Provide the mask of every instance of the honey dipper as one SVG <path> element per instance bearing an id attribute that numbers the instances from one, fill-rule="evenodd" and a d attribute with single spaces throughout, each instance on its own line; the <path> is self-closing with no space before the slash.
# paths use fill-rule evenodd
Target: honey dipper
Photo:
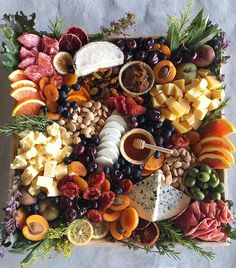
<path id="1" fill-rule="evenodd" d="M 173 150 L 169 149 L 154 145 L 150 144 L 147 144 L 144 140 L 140 139 L 135 139 L 133 143 L 133 146 L 137 149 L 142 149 L 146 148 L 151 149 L 157 151 L 158 151 L 169 154 L 173 154 Z"/>

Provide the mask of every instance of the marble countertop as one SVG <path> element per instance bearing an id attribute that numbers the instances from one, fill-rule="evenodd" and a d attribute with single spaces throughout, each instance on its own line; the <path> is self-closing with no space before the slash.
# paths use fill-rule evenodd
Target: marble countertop
<path id="1" fill-rule="evenodd" d="M 44 0 L 40 1 L 36 0 L 0 0 L 0 18 L 5 13 L 14 13 L 19 10 L 23 10 L 25 13 L 30 14 L 35 11 L 37 15 L 36 28 L 42 30 L 47 29 L 48 19 L 54 19 L 58 16 L 64 18 L 67 26 L 78 25 L 91 33 L 98 31 L 101 25 L 106 25 L 109 21 L 120 18 L 125 12 L 135 12 L 137 17 L 137 27 L 136 34 L 165 34 L 167 27 L 167 14 L 178 14 L 185 6 L 187 2 L 186 0 L 115 0 Z M 51 258 L 44 261 L 40 261 L 33 267 L 38 268 L 42 267 L 61 268 L 73 267 L 94 268 L 100 267 L 109 268 L 153 267 L 170 268 L 184 267 L 185 268 L 215 268 L 222 267 L 231 268 L 236 267 L 236 242 L 232 242 L 231 246 L 222 248 L 208 247 L 207 249 L 213 251 L 216 255 L 215 259 L 209 262 L 196 254 L 183 248 L 178 248 L 181 253 L 181 260 L 176 261 L 167 257 L 153 254 L 147 254 L 141 251 L 130 251 L 125 248 L 94 248 L 90 247 L 76 248 L 72 256 L 67 260 L 57 254 L 53 254 Z M 224 67 L 224 71 L 227 85 L 226 94 L 231 97 L 231 105 L 225 111 L 227 117 L 236 123 L 236 111 L 234 105 L 234 101 L 236 101 L 236 79 L 234 67 L 236 60 L 236 50 L 235 46 L 236 38 L 236 2 L 233 0 L 196 0 L 194 11 L 195 14 L 200 8 L 204 7 L 209 14 L 212 21 L 218 23 L 227 34 L 232 43 L 228 51 L 231 56 L 229 63 Z M 0 137 L 0 158 L 1 162 L 0 169 L 0 194 L 1 222 L 4 216 L 2 209 L 5 205 L 7 197 L 10 151 L 10 137 Z M 12 101 L 9 95 L 9 83 L 7 79 L 8 72 L 4 70 L 0 66 L 1 95 L 0 102 L 0 123 L 6 122 L 10 118 L 10 114 L 12 107 Z M 7 254 L 5 258 L 0 260 L 0 267 L 9 268 L 14 268 L 19 267 L 19 262 L 23 259 L 23 255 L 17 255 Z M 236 203 L 236 182 L 235 178 L 236 168 L 235 164 L 232 169 L 228 171 L 228 180 L 229 198 Z M 232 137 L 232 141 L 236 144 L 236 137 Z"/>

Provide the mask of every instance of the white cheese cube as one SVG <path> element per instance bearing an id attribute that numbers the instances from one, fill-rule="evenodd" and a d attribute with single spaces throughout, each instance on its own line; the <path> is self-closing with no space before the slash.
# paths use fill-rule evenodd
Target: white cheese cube
<path id="1" fill-rule="evenodd" d="M 192 89 L 188 90 L 185 96 L 190 102 L 194 102 L 201 94 L 201 91 L 199 89 L 195 88 L 190 88 Z"/>
<path id="2" fill-rule="evenodd" d="M 150 94 L 151 96 L 155 96 L 159 94 L 159 93 L 163 91 L 162 90 L 163 85 L 157 85 L 155 86 L 151 89 Z"/>
<path id="3" fill-rule="evenodd" d="M 48 191 L 47 196 L 50 197 L 56 196 L 60 196 L 61 194 L 57 187 L 57 182 L 53 181 L 53 183 L 51 187 L 47 189 L 49 190 Z"/>
<path id="4" fill-rule="evenodd" d="M 60 151 L 60 149 L 57 145 L 57 143 L 52 142 L 48 142 L 50 143 L 47 143 L 44 149 L 45 149 L 45 154 L 49 157 L 56 158 Z"/>
<path id="5" fill-rule="evenodd" d="M 215 99 L 213 99 L 208 107 L 208 111 L 211 111 L 217 109 L 220 105 L 221 103 L 219 99 L 217 98 Z"/>
<path id="6" fill-rule="evenodd" d="M 39 191 L 40 193 L 40 189 L 41 187 L 36 185 L 37 181 L 37 179 L 33 179 L 33 181 L 32 181 L 30 186 L 28 190 L 29 193 L 34 196 L 37 195 L 38 195 Z"/>
<path id="7" fill-rule="evenodd" d="M 35 132 L 31 131 L 22 139 L 21 139 L 19 143 L 23 150 L 26 151 L 30 149 L 34 146 L 34 133 Z"/>
<path id="8" fill-rule="evenodd" d="M 55 173 L 57 164 L 57 161 L 52 160 L 50 161 L 46 161 L 45 165 L 44 166 L 44 176 L 49 177 L 53 177 L 51 178 L 55 177 Z"/>
<path id="9" fill-rule="evenodd" d="M 38 154 L 38 152 L 36 148 L 34 147 L 31 148 L 31 149 L 25 152 L 25 155 L 26 159 L 30 160 L 32 158 L 36 157 Z"/>
<path id="10" fill-rule="evenodd" d="M 31 130 L 24 130 L 24 131 L 17 133 L 17 136 L 21 139 L 22 139 L 31 132 L 29 131 Z"/>
<path id="11" fill-rule="evenodd" d="M 60 163 L 62 164 L 57 165 L 55 173 L 56 177 L 57 181 L 58 180 L 67 175 L 68 174 L 68 170 L 67 165 L 64 164 L 64 163 Z"/>
<path id="12" fill-rule="evenodd" d="M 199 96 L 194 102 L 193 105 L 194 108 L 199 110 L 206 109 L 207 109 L 207 108 L 211 102 L 211 100 L 204 95 Z"/>
<path id="13" fill-rule="evenodd" d="M 193 115 L 199 120 L 203 120 L 206 115 L 208 111 L 207 109 L 203 109 L 201 110 L 195 109 Z"/>
<path id="14" fill-rule="evenodd" d="M 204 78 L 202 78 L 199 82 L 198 86 L 196 87 L 200 88 L 201 91 L 203 91 L 207 88 L 208 84 L 207 80 Z"/>
<path id="15" fill-rule="evenodd" d="M 38 175 L 39 171 L 32 166 L 28 166 L 24 171 L 21 176 L 22 184 L 26 186 L 30 184 L 34 178 Z"/>
<path id="16" fill-rule="evenodd" d="M 44 187 L 48 189 L 51 187 L 52 187 L 53 183 L 53 178 L 49 177 L 42 176 L 38 176 L 37 179 L 37 186 Z"/>
<path id="17" fill-rule="evenodd" d="M 13 163 L 10 166 L 11 169 L 23 169 L 27 166 L 27 162 L 25 158 L 24 159 L 24 155 L 19 155 L 15 156 Z"/>
<path id="18" fill-rule="evenodd" d="M 34 140 L 35 144 L 46 144 L 48 140 L 48 139 L 43 133 L 36 131 L 34 134 Z"/>
<path id="19" fill-rule="evenodd" d="M 72 148 L 71 146 L 66 146 L 64 147 L 60 150 L 58 154 L 55 158 L 55 160 L 59 163 L 61 163 L 65 157 L 67 157 L 71 154 L 73 149 Z"/>
<path id="20" fill-rule="evenodd" d="M 59 128 L 59 124 L 58 124 L 54 122 L 52 125 L 47 126 L 46 130 L 48 134 L 48 135 L 53 136 L 59 135 L 57 134 L 60 133 Z"/>
<path id="21" fill-rule="evenodd" d="M 44 156 L 40 154 L 39 153 L 35 159 L 34 157 L 34 167 L 40 171 L 42 171 L 44 167 L 46 160 L 45 156 Z"/>

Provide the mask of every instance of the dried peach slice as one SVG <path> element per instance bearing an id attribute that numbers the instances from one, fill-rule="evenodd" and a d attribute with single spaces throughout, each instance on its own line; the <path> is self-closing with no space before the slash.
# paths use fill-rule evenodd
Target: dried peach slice
<path id="1" fill-rule="evenodd" d="M 121 212 L 120 220 L 121 226 L 127 231 L 132 231 L 138 226 L 139 218 L 137 211 L 134 208 L 130 207 L 125 209 Z"/>
<path id="2" fill-rule="evenodd" d="M 118 219 L 119 219 L 121 212 L 122 211 L 114 211 L 110 209 L 107 209 L 103 215 L 103 220 L 108 222 L 112 222 L 117 220 Z"/>
<path id="3" fill-rule="evenodd" d="M 87 172 L 87 171 L 86 167 L 80 162 L 78 161 L 75 161 L 71 162 L 68 166 L 69 175 L 71 176 L 75 175 L 84 176 L 82 177 L 86 176 Z"/>
<path id="4" fill-rule="evenodd" d="M 110 210 L 111 209 L 114 211 L 119 211 L 123 210 L 129 206 L 130 202 L 130 200 L 128 196 L 126 195 L 120 195 L 116 196 L 114 203 L 110 206 Z"/>

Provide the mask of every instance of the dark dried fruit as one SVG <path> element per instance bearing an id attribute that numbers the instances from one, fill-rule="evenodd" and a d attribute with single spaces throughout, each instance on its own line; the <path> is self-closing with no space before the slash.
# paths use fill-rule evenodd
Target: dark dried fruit
<path id="1" fill-rule="evenodd" d="M 99 211 L 94 209 L 90 209 L 87 214 L 88 220 L 95 223 L 101 223 L 102 221 L 102 215 Z"/>
<path id="2" fill-rule="evenodd" d="M 93 174 L 89 176 L 88 181 L 89 186 L 94 187 L 100 187 L 105 180 L 105 173 L 102 171 L 94 173 Z"/>
<path id="3" fill-rule="evenodd" d="M 83 193 L 83 198 L 89 200 L 94 200 L 98 199 L 101 195 L 101 190 L 99 188 L 95 187 L 88 187 Z"/>
<path id="4" fill-rule="evenodd" d="M 99 208 L 102 210 L 104 210 L 110 207 L 113 203 L 115 199 L 115 195 L 114 192 L 110 191 L 105 191 L 107 192 L 103 192 L 99 201 Z"/>
<path id="5" fill-rule="evenodd" d="M 142 230 L 146 228 L 147 226 L 148 228 L 148 226 L 151 222 L 141 218 L 139 218 L 139 222 L 137 227 L 136 230 Z"/>
<path id="6" fill-rule="evenodd" d="M 131 192 L 133 185 L 132 181 L 129 179 L 125 179 L 121 180 L 119 184 L 122 189 L 124 194 L 127 194 Z"/>
<path id="7" fill-rule="evenodd" d="M 132 238 L 136 240 L 142 245 L 148 247 L 146 246 L 150 246 L 154 245 L 157 240 L 159 236 L 159 229 L 157 225 L 153 222 L 151 222 L 148 226 L 141 230 L 135 229 L 132 234 Z"/>

